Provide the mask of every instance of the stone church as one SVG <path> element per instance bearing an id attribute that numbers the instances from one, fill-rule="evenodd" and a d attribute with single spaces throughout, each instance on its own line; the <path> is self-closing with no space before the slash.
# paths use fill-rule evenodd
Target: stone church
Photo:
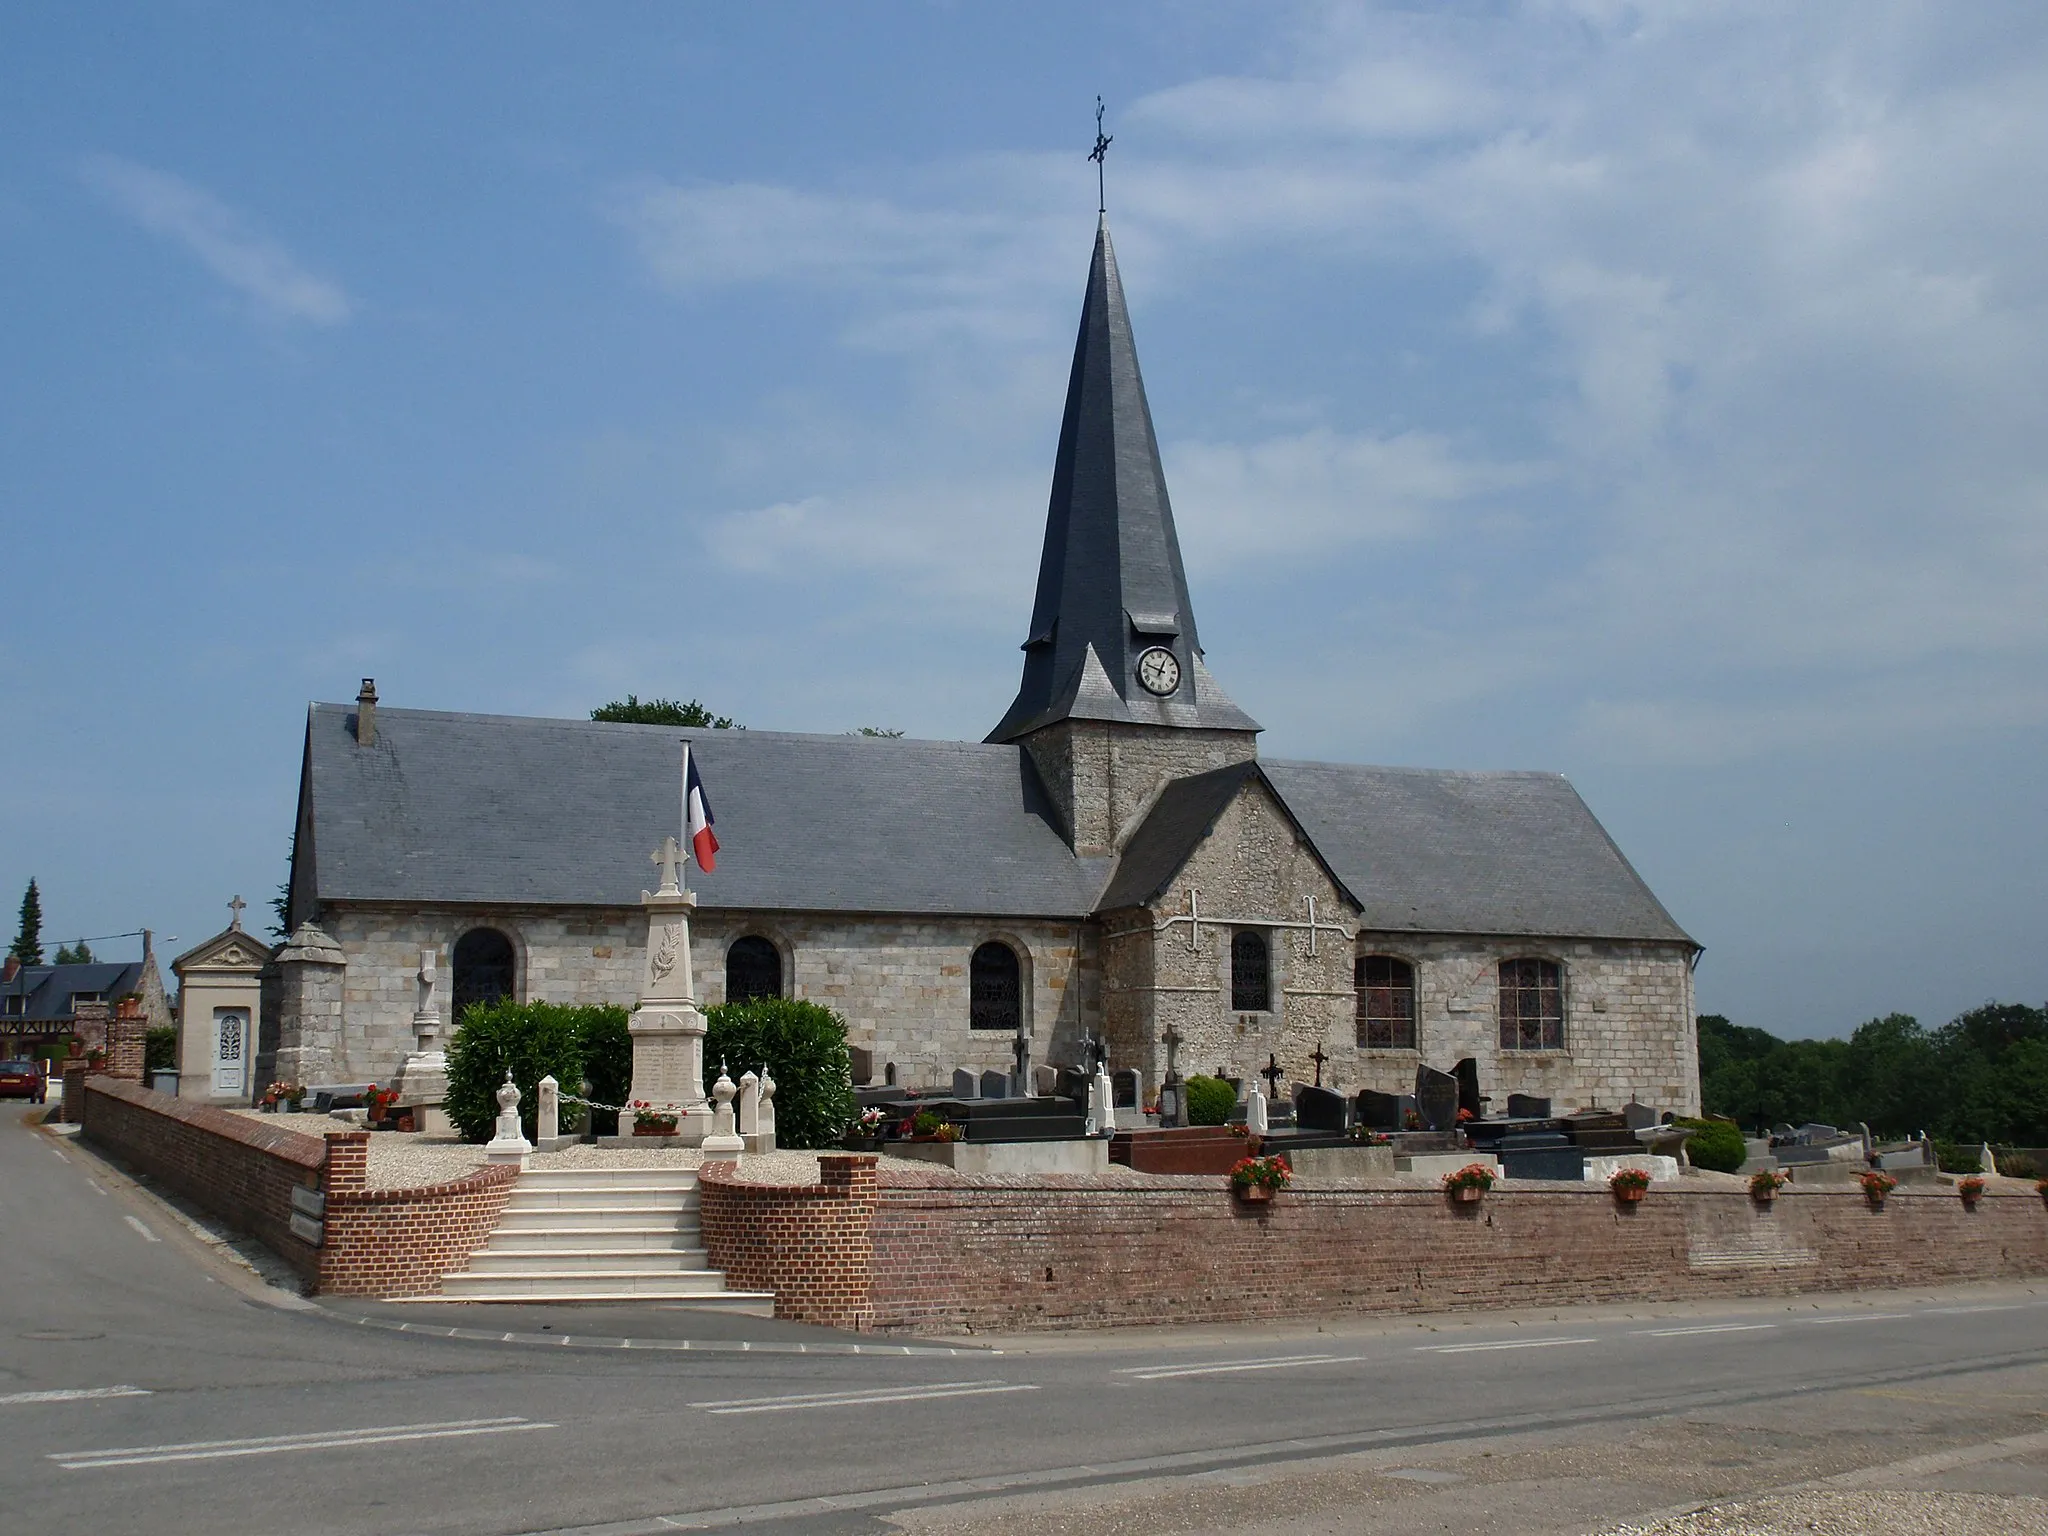
<path id="1" fill-rule="evenodd" d="M 702 1003 L 774 992 L 829 1004 L 903 1084 L 944 1084 L 955 1067 L 1009 1069 L 1015 1032 L 1029 1032 L 1037 1060 L 1076 1060 L 1088 1036 L 1157 1083 L 1168 1029 L 1178 1032 L 1181 1069 L 1249 1075 L 1272 1058 L 1302 1082 L 1319 1052 L 1324 1083 L 1397 1092 L 1413 1086 L 1416 1065 L 1476 1057 L 1484 1092 L 1544 1095 L 1562 1111 L 1635 1099 L 1688 1112 L 1699 1108 L 1692 969 L 1699 953 L 1566 780 L 1552 773 L 1438 771 L 1263 759 L 1257 725 L 1210 673 L 1196 623 L 1107 223 L 1098 229 L 1062 422 L 1041 560 L 1017 694 L 982 743 L 675 728 L 385 708 L 367 680 L 356 704 L 312 704 L 307 717 L 286 942 L 267 977 L 257 1080 L 390 1080 L 412 1047 L 420 997 L 449 1025 L 471 1001 L 493 997 L 632 1005 L 639 976 L 650 849 L 678 828 L 679 746 L 689 741 L 714 808 L 722 850 L 715 874 L 695 873 L 694 968 Z"/>

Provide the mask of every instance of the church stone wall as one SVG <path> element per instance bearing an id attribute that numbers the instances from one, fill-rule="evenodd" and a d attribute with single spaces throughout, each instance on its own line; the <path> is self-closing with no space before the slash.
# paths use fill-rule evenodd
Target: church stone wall
<path id="1" fill-rule="evenodd" d="M 1064 721 L 1035 732 L 1022 740 L 1070 833 L 1070 842 L 1079 854 L 1099 854 L 1113 850 L 1169 779 L 1190 776 L 1256 756 L 1255 735 L 1250 732 L 1141 726 L 1095 721 Z"/>
<path id="2" fill-rule="evenodd" d="M 1690 951 L 1680 945 L 1611 940 L 1442 936 L 1362 932 L 1354 952 L 1396 956 L 1416 967 L 1418 1052 L 1357 1050 L 1354 1030 L 1345 1031 L 1353 1059 L 1344 1085 L 1410 1092 L 1418 1059 L 1445 1071 L 1464 1056 L 1476 1059 L 1482 1090 L 1501 1111 L 1510 1091 L 1550 1097 L 1558 1113 L 1594 1105 L 1611 1108 L 1633 1100 L 1684 1113 L 1698 1113 L 1700 1100 Z M 1538 957 L 1559 963 L 1565 971 L 1565 1048 L 1562 1052 L 1501 1051 L 1499 1043 L 1498 964 L 1517 957 Z"/>
<path id="3" fill-rule="evenodd" d="M 1009 1034 L 969 1029 L 968 964 L 974 947 L 992 938 L 1008 942 L 1021 954 L 1026 1014 L 1039 1060 L 1098 1028 L 1094 941 L 1074 921 L 698 912 L 692 923 L 692 963 L 696 994 L 704 1006 L 724 1001 L 725 950 L 747 933 L 768 937 L 782 952 L 789 995 L 823 1003 L 847 1018 L 851 1043 L 872 1049 L 878 1067 L 894 1061 L 905 1084 L 948 1084 L 953 1068 L 1009 1070 L 1013 1060 Z M 565 1004 L 613 1003 L 630 1008 L 636 1001 L 647 923 L 640 909 L 545 909 L 493 908 L 421 910 L 329 908 L 321 922 L 348 958 L 340 991 L 347 1040 L 336 1078 L 385 1081 L 395 1075 L 413 1044 L 414 979 L 422 949 L 437 952 L 435 1005 L 447 1030 L 452 949 L 459 936 L 475 927 L 492 927 L 511 938 L 518 958 L 517 998 Z"/>
<path id="4" fill-rule="evenodd" d="M 1140 1065 L 1154 1083 L 1164 1070 L 1164 1049 L 1157 1043 L 1170 1022 L 1184 1041 L 1178 1061 L 1183 1074 L 1225 1070 L 1246 1080 L 1273 1055 L 1300 1080 L 1312 1080 L 1311 1054 L 1319 1044 L 1332 1055 L 1352 1037 L 1353 992 L 1351 935 L 1356 916 L 1270 791 L 1256 781 L 1245 786 L 1150 911 L 1117 913 L 1105 921 L 1104 988 L 1112 1062 Z M 1231 1008 L 1231 942 L 1238 927 L 1258 928 L 1267 938 L 1271 960 L 1271 1009 L 1241 1014 Z M 1190 947 L 1195 926 L 1185 921 L 1197 892 L 1201 914 L 1199 941 Z M 1311 943 L 1309 898 L 1313 897 L 1317 926 Z"/>

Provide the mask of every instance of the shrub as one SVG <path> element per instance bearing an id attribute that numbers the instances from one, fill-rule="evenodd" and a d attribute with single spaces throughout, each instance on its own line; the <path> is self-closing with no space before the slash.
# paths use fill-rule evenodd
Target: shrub
<path id="1" fill-rule="evenodd" d="M 708 1090 L 723 1063 L 736 1082 L 745 1072 L 766 1066 L 776 1085 L 774 1104 L 778 1146 L 795 1149 L 828 1148 L 837 1144 L 856 1114 L 845 1021 L 831 1009 L 810 1002 L 781 998 L 761 998 L 715 1006 L 706 1012 L 705 1069 Z"/>
<path id="2" fill-rule="evenodd" d="M 1715 1119 L 1680 1119 L 1675 1122 L 1678 1126 L 1693 1129 L 1695 1133 L 1687 1144 L 1687 1155 L 1693 1166 L 1706 1170 L 1729 1173 L 1738 1172 L 1747 1158 L 1747 1147 L 1740 1129 L 1732 1120 Z"/>
<path id="3" fill-rule="evenodd" d="M 146 1075 L 162 1071 L 171 1071 L 177 1069 L 177 1029 L 168 1025 L 149 1028 L 145 1036 L 144 1070 Z"/>
<path id="4" fill-rule="evenodd" d="M 1237 1101 L 1237 1093 L 1226 1080 L 1202 1075 L 1188 1077 L 1186 1084 L 1187 1117 L 1190 1125 L 1222 1125 L 1227 1123 Z"/>
<path id="5" fill-rule="evenodd" d="M 524 1134 L 531 1138 L 536 1133 L 539 1079 L 552 1074 L 563 1092 L 621 1102 L 630 1080 L 630 1047 L 625 1009 L 614 1006 L 568 1006 L 501 999 L 468 1008 L 448 1051 L 448 1093 L 443 1107 L 464 1137 L 473 1142 L 491 1138 L 497 1114 L 496 1093 L 509 1070 L 522 1096 L 519 1106 Z M 609 1090 L 586 1095 L 584 1087 L 593 1066 Z M 626 1039 L 624 1079 L 617 1078 L 620 1040 Z"/>
<path id="6" fill-rule="evenodd" d="M 1937 1139 L 1934 1144 L 1938 1171 L 1955 1174 L 1980 1174 L 1987 1171 L 1982 1166 L 1981 1143 L 1968 1145 Z"/>

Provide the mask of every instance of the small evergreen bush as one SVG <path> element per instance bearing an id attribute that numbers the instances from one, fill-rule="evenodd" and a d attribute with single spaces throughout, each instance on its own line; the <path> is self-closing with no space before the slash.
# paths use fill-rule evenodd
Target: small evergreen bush
<path id="1" fill-rule="evenodd" d="M 1192 1075 L 1186 1081 L 1187 1118 L 1190 1125 L 1225 1125 L 1237 1103 L 1237 1093 L 1226 1080 L 1202 1075 Z"/>
<path id="2" fill-rule="evenodd" d="M 776 1085 L 774 1104 L 778 1147 L 796 1149 L 828 1148 L 837 1145 L 856 1113 L 845 1021 L 831 1009 L 812 1002 L 783 998 L 757 998 L 742 1002 L 721 1004 L 707 1010 L 704 1068 L 707 1092 L 723 1066 L 737 1083 L 746 1071 L 758 1071 L 765 1064 Z"/>
<path id="3" fill-rule="evenodd" d="M 175 1026 L 164 1025 L 150 1028 L 145 1032 L 144 1063 L 145 1076 L 162 1071 L 172 1071 L 177 1069 L 177 1031 Z"/>
<path id="4" fill-rule="evenodd" d="M 443 1107 L 465 1139 L 477 1143 L 491 1138 L 498 1110 L 495 1096 L 509 1068 L 522 1097 L 519 1106 L 524 1134 L 530 1139 L 536 1134 L 539 1079 L 554 1075 L 562 1092 L 620 1104 L 630 1083 L 631 1051 L 626 1009 L 614 1006 L 568 1006 L 501 999 L 467 1008 L 448 1052 L 448 1093 Z M 586 1079 L 599 1091 L 586 1093 Z"/>
<path id="5" fill-rule="evenodd" d="M 1740 1128 L 1732 1121 L 1721 1119 L 1696 1119 L 1682 1118 L 1675 1121 L 1677 1126 L 1693 1129 L 1695 1133 L 1687 1144 L 1687 1155 L 1693 1166 L 1710 1171 L 1737 1173 L 1747 1158 L 1747 1147 Z"/>
<path id="6" fill-rule="evenodd" d="M 1945 1173 L 1977 1175 L 1996 1171 L 1982 1168 L 1981 1143 L 1965 1145 L 1950 1141 L 1935 1140 L 1935 1148 L 1938 1170 Z"/>

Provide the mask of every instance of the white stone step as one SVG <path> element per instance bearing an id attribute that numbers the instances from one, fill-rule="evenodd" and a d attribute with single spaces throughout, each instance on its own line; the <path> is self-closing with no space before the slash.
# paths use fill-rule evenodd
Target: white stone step
<path id="1" fill-rule="evenodd" d="M 608 1230 L 661 1229 L 671 1231 L 697 1227 L 697 1217 L 694 1211 L 657 1208 L 594 1208 L 570 1206 L 517 1210 L 508 1207 L 501 1215 L 495 1231 Z"/>
<path id="2" fill-rule="evenodd" d="M 509 1228 L 500 1223 L 484 1246 L 491 1252 L 618 1251 L 682 1250 L 701 1246 L 696 1225 L 600 1226 L 545 1228 Z"/>
<path id="3" fill-rule="evenodd" d="M 577 1189 L 604 1188 L 671 1189 L 693 1190 L 697 1187 L 698 1174 L 691 1169 L 634 1168 L 593 1168 L 589 1169 L 529 1169 L 521 1174 L 517 1187 L 522 1190 L 573 1188 Z"/>
<path id="4" fill-rule="evenodd" d="M 443 1282 L 442 1299 L 460 1301 L 536 1301 L 675 1300 L 763 1316 L 773 1316 L 773 1293 L 725 1291 L 720 1275 L 707 1271 L 655 1274 L 591 1271 L 572 1275 L 521 1272 L 450 1276 Z"/>
<path id="5" fill-rule="evenodd" d="M 585 1186 L 561 1186 L 527 1189 L 523 1179 L 514 1186 L 505 1208 L 525 1210 L 567 1206 L 590 1209 L 695 1209 L 699 1201 L 696 1190 L 635 1187 Z"/>
<path id="6" fill-rule="evenodd" d="M 487 1248 L 471 1254 L 465 1274 L 471 1276 L 515 1273 L 575 1276 L 595 1271 L 640 1274 L 710 1273 L 705 1250 L 634 1250 L 588 1249 L 569 1252 L 495 1251 Z"/>

